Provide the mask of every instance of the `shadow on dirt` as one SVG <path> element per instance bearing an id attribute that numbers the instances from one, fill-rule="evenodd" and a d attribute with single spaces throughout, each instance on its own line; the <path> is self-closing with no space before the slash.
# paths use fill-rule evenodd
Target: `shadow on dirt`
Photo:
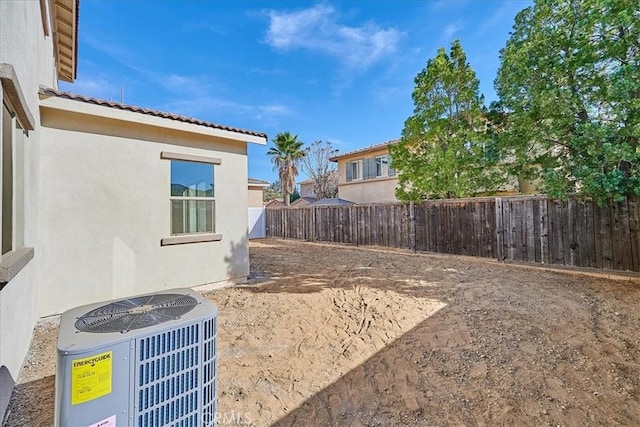
<path id="1" fill-rule="evenodd" d="M 17 384 L 14 388 L 3 427 L 45 426 L 52 426 L 54 422 L 55 375 L 51 375 L 27 383 Z"/>

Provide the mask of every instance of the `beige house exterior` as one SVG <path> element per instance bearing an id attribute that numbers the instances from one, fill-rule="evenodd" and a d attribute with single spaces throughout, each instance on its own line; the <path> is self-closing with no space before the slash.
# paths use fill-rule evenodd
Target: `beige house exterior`
<path id="1" fill-rule="evenodd" d="M 252 178 L 248 178 L 248 208 L 257 207 L 264 207 L 263 196 L 263 190 L 270 185 L 269 182 L 256 179 Z"/>
<path id="2" fill-rule="evenodd" d="M 395 144 L 398 140 L 393 140 L 334 156 L 330 160 L 338 163 L 338 197 L 356 204 L 367 204 L 397 202 L 398 200 L 395 196 L 395 190 L 398 183 L 398 178 L 395 172 L 391 167 L 391 159 L 389 153 L 389 146 Z"/>
<path id="3" fill-rule="evenodd" d="M 316 196 L 314 188 L 314 181 L 310 179 L 309 179 L 299 182 L 299 193 L 301 197 L 308 197 L 315 198 Z"/>
<path id="4" fill-rule="evenodd" d="M 0 1 L 0 100 L 2 104 L 0 123 L 1 232 L 2 252 L 0 263 L 0 420 L 29 346 L 37 318 L 58 314 L 70 308 L 87 303 L 177 287 L 202 287 L 248 276 L 248 228 L 247 143 L 266 144 L 267 135 L 153 110 L 58 92 L 58 80 L 72 81 L 76 78 L 78 1 L 74 0 L 45 0 L 37 1 Z M 207 187 L 200 181 L 191 185 L 186 180 L 195 170 L 207 177 Z M 189 172 L 181 177 L 181 167 Z"/>

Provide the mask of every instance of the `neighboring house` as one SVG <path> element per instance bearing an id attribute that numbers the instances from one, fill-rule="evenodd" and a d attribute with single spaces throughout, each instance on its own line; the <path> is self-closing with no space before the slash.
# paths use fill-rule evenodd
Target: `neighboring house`
<path id="1" fill-rule="evenodd" d="M 269 187 L 270 183 L 269 182 L 252 178 L 248 178 L 248 190 L 249 194 L 248 201 L 248 207 L 264 207 L 263 196 L 263 192 L 264 188 Z"/>
<path id="2" fill-rule="evenodd" d="M 304 207 L 308 206 L 318 200 L 314 197 L 301 197 L 291 203 L 290 207 Z"/>
<path id="3" fill-rule="evenodd" d="M 314 181 L 310 179 L 309 179 L 299 183 L 299 187 L 300 189 L 299 193 L 301 197 L 301 198 L 306 197 L 308 197 L 315 198 L 316 196 L 314 188 Z"/>
<path id="4" fill-rule="evenodd" d="M 284 201 L 279 199 L 275 199 L 266 203 L 265 206 L 267 208 L 280 208 L 285 206 Z"/>
<path id="5" fill-rule="evenodd" d="M 147 109 L 57 91 L 58 80 L 71 82 L 76 78 L 78 0 L 43 0 L 39 1 L 0 1 L 0 128 L 1 230 L 2 255 L 0 263 L 0 420 L 29 346 L 36 319 L 87 303 L 177 287 L 196 287 L 249 275 L 247 230 L 248 187 L 247 182 L 247 143 L 266 144 L 267 135 Z"/>
<path id="6" fill-rule="evenodd" d="M 338 163 L 338 197 L 359 204 L 363 204 L 397 202 L 398 200 L 395 196 L 395 191 L 398 181 L 395 170 L 391 169 L 391 159 L 389 153 L 389 146 L 398 142 L 398 140 L 392 140 L 335 156 L 329 160 Z"/>
<path id="7" fill-rule="evenodd" d="M 325 198 L 323 199 L 317 200 L 310 204 L 310 206 L 336 206 L 352 205 L 356 204 L 350 201 L 339 198 Z"/>

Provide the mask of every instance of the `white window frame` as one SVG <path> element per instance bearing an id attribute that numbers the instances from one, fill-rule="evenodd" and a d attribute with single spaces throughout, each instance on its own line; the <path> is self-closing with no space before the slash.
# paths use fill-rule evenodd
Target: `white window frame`
<path id="1" fill-rule="evenodd" d="M 203 232 L 191 234 L 177 234 L 161 239 L 161 246 L 175 245 L 179 244 L 219 241 L 222 240 L 222 234 L 216 233 L 215 220 L 216 216 L 215 207 L 215 197 L 177 196 L 173 196 L 169 193 L 169 232 L 171 235 L 172 213 L 172 202 L 175 200 L 197 200 L 210 201 L 214 204 L 213 209 L 213 232 Z M 167 152 L 161 152 L 161 159 L 210 164 L 216 166 L 222 163 L 221 159 L 209 157 L 181 153 Z"/>
<path id="2" fill-rule="evenodd" d="M 346 165 L 345 174 L 345 178 L 346 182 L 359 181 L 363 179 L 363 161 L 361 158 L 360 160 L 356 160 L 347 162 Z M 348 179 L 349 175 L 348 170 L 354 166 L 352 165 L 356 165 L 355 171 L 357 172 L 357 176 L 353 178 L 353 169 L 352 171 L 352 175 L 351 179 Z"/>
<path id="3" fill-rule="evenodd" d="M 390 164 L 390 156 L 386 154 L 375 157 L 376 169 L 376 177 L 384 177 L 389 176 Z M 385 161 L 383 161 L 386 160 L 386 164 Z"/>

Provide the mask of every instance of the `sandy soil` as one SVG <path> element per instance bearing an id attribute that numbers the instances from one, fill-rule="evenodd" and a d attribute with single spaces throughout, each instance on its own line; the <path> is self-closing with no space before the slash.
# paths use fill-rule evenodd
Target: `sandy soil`
<path id="1" fill-rule="evenodd" d="M 346 426 L 456 425 L 640 425 L 640 285 L 465 259 L 274 240 L 251 242 L 252 278 L 250 284 L 214 291 L 206 295 L 219 306 L 219 425 Z M 54 320 L 37 325 L 32 347 L 14 394 L 6 426 L 43 425 L 52 424 L 56 325 Z"/>

